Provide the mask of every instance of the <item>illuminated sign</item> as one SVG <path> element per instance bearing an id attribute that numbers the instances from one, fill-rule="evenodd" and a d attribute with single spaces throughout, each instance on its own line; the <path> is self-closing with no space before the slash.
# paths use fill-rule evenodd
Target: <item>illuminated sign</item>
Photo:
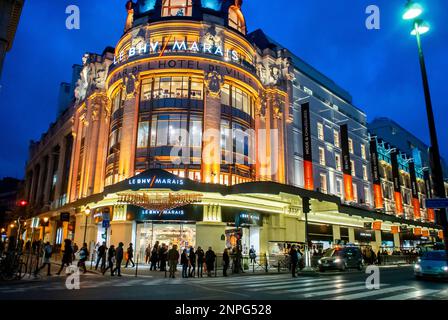
<path id="1" fill-rule="evenodd" d="M 128 50 L 123 50 L 116 56 L 114 56 L 113 64 L 115 65 L 135 57 L 141 56 L 158 54 L 162 56 L 166 53 L 190 53 L 205 54 L 223 57 L 225 60 L 230 61 L 239 62 L 240 58 L 237 52 L 233 50 L 226 49 L 222 46 L 218 46 L 203 42 L 201 43 L 195 41 L 191 42 L 175 40 L 172 45 L 164 44 L 157 42 L 152 42 L 140 43 L 139 45 L 130 47 Z"/>
<path id="2" fill-rule="evenodd" d="M 166 210 L 162 211 L 154 210 L 142 210 L 141 213 L 144 216 L 160 216 L 164 215 L 175 216 L 183 216 L 185 215 L 185 211 L 183 210 Z"/>
<path id="3" fill-rule="evenodd" d="M 182 179 L 168 178 L 158 178 L 155 176 L 152 178 L 133 178 L 128 180 L 128 184 L 131 185 L 147 185 L 151 188 L 155 185 L 159 185 L 174 186 L 172 185 L 180 186 L 184 185 L 184 180 Z"/>

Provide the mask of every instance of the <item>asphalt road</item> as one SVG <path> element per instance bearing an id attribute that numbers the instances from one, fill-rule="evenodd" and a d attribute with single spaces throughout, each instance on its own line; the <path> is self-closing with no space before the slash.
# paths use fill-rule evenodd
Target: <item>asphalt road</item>
<path id="1" fill-rule="evenodd" d="M 176 279 L 170 279 L 164 278 L 164 273 L 144 271 L 140 272 L 138 277 L 131 275 L 132 271 L 120 278 L 108 275 L 104 276 L 96 273 L 89 273 L 80 276 L 79 290 L 69 290 L 66 286 L 67 276 L 43 276 L 36 279 L 26 277 L 22 280 L 17 282 L 0 282 L 0 300 L 18 300 L 22 299 L 45 300 L 95 300 L 126 299 L 139 300 L 272 300 L 378 300 L 384 299 L 401 300 L 421 299 L 426 300 L 448 300 L 448 281 L 436 281 L 416 280 L 413 275 L 412 267 L 380 268 L 380 288 L 371 290 L 366 287 L 366 279 L 370 276 L 364 272 L 357 271 L 339 272 L 328 272 L 314 276 L 301 275 L 293 279 L 290 274 L 266 274 L 262 273 L 238 275 L 231 275 L 227 278 L 219 277 L 181 279 L 179 271 Z"/>

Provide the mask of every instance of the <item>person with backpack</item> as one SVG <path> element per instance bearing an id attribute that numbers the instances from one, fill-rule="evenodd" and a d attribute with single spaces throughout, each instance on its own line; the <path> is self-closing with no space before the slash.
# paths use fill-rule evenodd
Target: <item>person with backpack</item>
<path id="1" fill-rule="evenodd" d="M 87 271 L 86 266 L 86 261 L 87 261 L 89 256 L 89 252 L 87 248 L 87 243 L 84 243 L 82 248 L 80 250 L 79 257 L 79 261 L 77 265 L 79 269 L 80 268 L 82 267 L 84 271 L 83 270 L 84 275 Z"/>
<path id="2" fill-rule="evenodd" d="M 251 263 L 255 264 L 256 262 L 256 252 L 253 245 L 252 245 L 250 250 L 249 251 L 250 263 Z"/>
<path id="3" fill-rule="evenodd" d="M 43 263 L 41 267 L 35 270 L 34 276 L 35 274 L 36 278 L 37 276 L 41 270 L 45 268 L 46 265 L 48 267 L 47 272 L 47 276 L 51 276 L 51 261 L 50 261 L 52 254 L 52 247 L 50 244 L 50 242 L 47 242 L 44 247 L 43 259 Z"/>
<path id="4" fill-rule="evenodd" d="M 124 248 L 123 250 L 124 244 L 121 242 L 120 242 L 117 249 L 116 250 L 116 267 L 113 271 L 112 273 L 115 274 L 113 273 L 117 272 L 117 276 L 121 277 L 121 266 L 124 255 Z"/>
<path id="5" fill-rule="evenodd" d="M 73 251 L 72 244 L 71 240 L 67 239 L 65 239 L 64 242 L 64 249 L 62 259 L 61 266 L 58 272 L 57 271 L 57 275 L 61 275 L 60 274 L 65 266 L 67 267 L 70 266 L 73 260 Z"/>
<path id="6" fill-rule="evenodd" d="M 204 252 L 202 248 L 200 247 L 198 247 L 197 251 L 196 251 L 198 267 L 198 277 L 203 277 L 204 261 Z"/>
<path id="7" fill-rule="evenodd" d="M 96 263 L 95 270 L 98 270 L 98 267 L 101 260 L 101 269 L 102 271 L 105 267 L 106 263 L 106 255 L 107 249 L 106 242 L 103 242 L 101 246 L 97 248 L 97 259 Z"/>
<path id="8" fill-rule="evenodd" d="M 111 276 L 114 276 L 114 265 L 116 252 L 114 244 L 113 246 L 112 244 L 108 250 L 108 267 L 104 269 L 103 268 L 102 274 L 104 275 L 109 268 L 111 271 Z"/>
<path id="9" fill-rule="evenodd" d="M 135 266 L 135 264 L 133 260 L 133 255 L 134 251 L 133 249 L 133 245 L 131 242 L 127 250 L 127 262 L 126 260 L 125 268 L 127 268 L 130 261 L 132 264 L 132 268 L 136 267 Z"/>

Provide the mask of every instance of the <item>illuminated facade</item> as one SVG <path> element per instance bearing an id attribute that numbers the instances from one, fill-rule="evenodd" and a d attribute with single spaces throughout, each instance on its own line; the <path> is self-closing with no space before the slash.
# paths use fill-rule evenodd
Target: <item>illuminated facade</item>
<path id="1" fill-rule="evenodd" d="M 240 0 L 140 0 L 126 3 L 127 16 L 123 35 L 114 49 L 108 48 L 100 55 L 86 53 L 74 94 L 76 99 L 41 142 L 36 143 L 27 166 L 27 194 L 34 214 L 51 218 L 45 239 L 58 243 L 65 237 L 71 237 L 80 245 L 85 231 L 87 242 L 135 243 L 138 253 L 156 241 L 170 244 L 212 246 L 218 251 L 234 244 L 236 234 L 242 231 L 243 251 L 254 245 L 258 252 L 275 254 L 288 243 L 305 243 L 305 225 L 301 199 L 311 197 L 310 240 L 326 246 L 341 240 L 381 247 L 382 233 L 391 233 L 392 227 L 405 225 L 437 231 L 435 224 L 395 217 L 374 210 L 365 114 L 351 104 L 351 98 L 335 84 L 259 31 L 248 34 Z M 372 238 L 365 238 L 364 222 L 382 222 L 380 229 L 371 232 Z M 70 215 L 69 221 L 61 221 L 63 211 Z M 303 121 L 304 110 L 308 110 L 308 122 Z M 86 220 L 86 208 L 92 209 Z"/>

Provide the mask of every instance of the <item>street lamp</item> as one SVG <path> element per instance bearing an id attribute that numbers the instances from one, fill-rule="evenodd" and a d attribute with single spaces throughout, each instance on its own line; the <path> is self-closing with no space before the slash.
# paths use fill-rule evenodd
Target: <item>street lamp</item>
<path id="1" fill-rule="evenodd" d="M 89 207 L 86 207 L 85 211 L 84 209 L 85 216 L 85 220 L 84 237 L 82 246 L 83 244 L 84 246 L 85 240 L 86 242 L 86 235 L 88 219 L 89 214 L 90 216 L 91 210 Z"/>
<path id="2" fill-rule="evenodd" d="M 431 145 L 429 154 L 431 171 L 434 188 L 434 198 L 446 198 L 445 188 L 444 190 L 443 172 L 441 166 L 440 154 L 436 129 L 428 80 L 427 75 L 425 60 L 422 47 L 421 39 L 421 35 L 428 32 L 430 28 L 428 24 L 419 18 L 423 12 L 423 8 L 416 2 L 408 0 L 403 17 L 406 20 L 413 20 L 413 29 L 411 33 L 412 35 L 416 36 L 423 84 L 428 122 L 430 134 Z M 441 208 L 439 211 L 439 216 L 438 223 L 443 227 L 445 249 L 448 258 L 448 228 L 447 213 L 445 208 Z"/>
<path id="3" fill-rule="evenodd" d="M 48 226 L 49 219 L 48 217 L 44 217 L 43 220 L 44 223 L 42 224 L 43 228 L 43 233 L 42 238 L 45 243 L 45 230 L 46 226 Z"/>

